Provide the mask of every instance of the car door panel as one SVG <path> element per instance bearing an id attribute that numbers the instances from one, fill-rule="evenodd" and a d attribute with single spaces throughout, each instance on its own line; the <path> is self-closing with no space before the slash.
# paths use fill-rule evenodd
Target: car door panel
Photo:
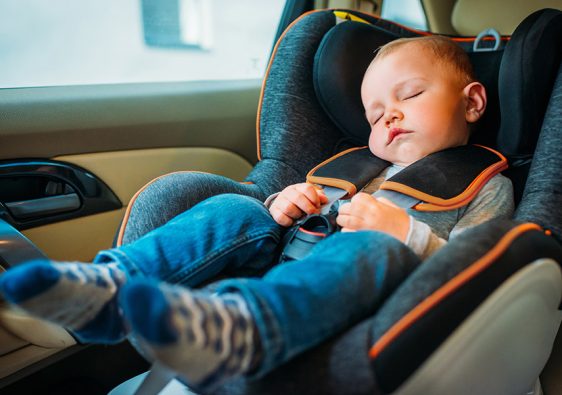
<path id="1" fill-rule="evenodd" d="M 261 82 L 255 80 L 241 81 L 168 83 L 103 86 L 37 88 L 3 90 L 0 96 L 2 127 L 0 131 L 0 158 L 3 164 L 10 164 L 12 159 L 22 162 L 22 158 L 45 158 L 76 166 L 97 177 L 115 193 L 123 207 L 106 212 L 25 229 L 23 233 L 52 259 L 90 261 L 98 250 L 110 247 L 115 233 L 129 201 L 136 191 L 152 179 L 160 175 L 176 171 L 204 171 L 242 180 L 256 161 L 255 138 L 255 117 Z"/>

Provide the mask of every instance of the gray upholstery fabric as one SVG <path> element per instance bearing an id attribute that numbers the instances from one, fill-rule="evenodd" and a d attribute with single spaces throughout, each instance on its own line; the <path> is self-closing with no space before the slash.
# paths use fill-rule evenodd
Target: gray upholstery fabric
<path id="1" fill-rule="evenodd" d="M 158 179 L 143 190 L 132 204 L 130 215 L 125 225 L 123 244 L 130 243 L 152 230 L 160 226 L 204 199 L 218 194 L 229 193 L 237 193 L 252 196 L 262 200 L 267 196 L 255 185 L 241 184 L 225 177 L 210 174 L 194 172 L 181 172 L 168 175 Z"/>
<path id="2" fill-rule="evenodd" d="M 316 165 L 335 153 L 342 134 L 325 114 L 316 97 L 313 84 L 313 75 L 314 55 L 324 34 L 335 24 L 335 17 L 331 12 L 315 13 L 305 16 L 286 33 L 274 56 L 264 89 L 260 122 L 260 143 L 262 160 L 276 159 L 295 169 L 298 174 L 304 175 Z M 306 155 L 301 154 L 306 150 Z"/>
<path id="3" fill-rule="evenodd" d="M 517 209 L 515 215 L 516 219 L 538 223 L 546 229 L 550 229 L 558 240 L 562 242 L 562 66 L 560 67 L 553 90 L 535 152 L 522 200 Z"/>

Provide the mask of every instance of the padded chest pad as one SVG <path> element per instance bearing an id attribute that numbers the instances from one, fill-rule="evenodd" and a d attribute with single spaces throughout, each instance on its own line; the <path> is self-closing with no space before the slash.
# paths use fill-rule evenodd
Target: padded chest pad
<path id="1" fill-rule="evenodd" d="M 343 198 L 349 198 L 364 187 L 370 181 L 374 178 L 384 169 L 390 165 L 390 163 L 373 155 L 367 147 L 359 147 L 350 149 L 342 152 L 321 163 L 310 171 L 307 175 L 307 182 L 327 186 L 335 187 L 347 191 L 347 195 Z"/>
<path id="2" fill-rule="evenodd" d="M 423 202 L 413 208 L 422 211 L 437 211 L 448 210 L 466 205 L 474 198 L 490 178 L 507 168 L 507 160 L 503 155 L 487 147 L 476 145 L 468 145 L 452 148 L 431 154 L 410 165 L 399 173 L 382 183 L 381 189 L 395 191 L 418 199 Z M 342 152 L 317 166 L 308 174 L 307 181 L 317 184 L 345 189 L 348 193 L 348 197 L 352 196 L 380 173 L 389 163 L 371 154 L 368 148 L 362 147 Z"/>

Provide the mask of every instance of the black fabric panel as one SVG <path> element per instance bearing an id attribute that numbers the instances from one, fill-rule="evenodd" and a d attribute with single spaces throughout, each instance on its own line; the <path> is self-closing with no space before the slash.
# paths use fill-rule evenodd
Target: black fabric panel
<path id="1" fill-rule="evenodd" d="M 348 21 L 337 25 L 326 34 L 319 47 L 314 60 L 314 87 L 319 100 L 326 113 L 335 124 L 347 135 L 359 145 L 367 145 L 370 132 L 370 127 L 366 119 L 360 95 L 360 89 L 364 73 L 374 57 L 375 50 L 381 46 L 399 37 L 364 23 Z"/>
<path id="2" fill-rule="evenodd" d="M 323 166 L 317 169 L 312 175 L 319 177 L 324 177 L 340 179 L 353 183 L 359 192 L 366 184 L 374 178 L 383 170 L 391 164 L 373 155 L 368 148 L 364 148 L 350 152 L 335 159 L 327 163 Z"/>
<path id="3" fill-rule="evenodd" d="M 497 84 L 501 60 L 503 55 L 503 50 L 488 52 L 468 52 L 477 80 L 486 87 L 487 101 L 486 111 L 480 120 L 471 126 L 471 131 L 470 142 L 480 144 L 491 147 L 497 147 L 497 138 L 501 119 L 499 103 L 498 82 Z"/>
<path id="4" fill-rule="evenodd" d="M 471 145 L 467 145 L 448 149 L 429 155 L 412 164 L 388 180 L 409 186 L 424 193 L 444 199 L 449 199 L 457 196 L 462 193 L 483 170 L 500 160 L 499 156 L 487 149 Z"/>
<path id="5" fill-rule="evenodd" d="M 499 149 L 509 157 L 519 158 L 532 155 L 534 151 L 550 94 L 562 56 L 562 12 L 551 9 L 534 12 L 522 22 L 515 31 L 509 44 L 506 48 L 501 64 L 499 79 L 499 91 L 501 103 L 501 113 L 509 115 L 503 117 L 498 138 Z"/>
<path id="6" fill-rule="evenodd" d="M 380 394 L 372 373 L 367 355 L 368 343 L 368 338 L 370 334 L 370 320 L 366 320 L 353 328 L 323 343 L 317 347 L 300 355 L 258 380 L 251 380 L 244 378 L 235 379 L 208 393 L 214 395 L 284 395 L 295 394 L 318 395 L 375 395 Z"/>
<path id="7" fill-rule="evenodd" d="M 424 315 L 408 328 L 372 361 L 373 370 L 380 387 L 386 393 L 391 393 L 408 379 L 411 375 L 451 334 L 481 303 L 509 277 L 527 264 L 544 257 L 554 258 L 557 262 L 562 262 L 562 248 L 553 238 L 545 236 L 543 232 L 533 230 L 521 234 L 501 256 L 496 259 L 494 263 Z M 467 231 L 452 241 L 422 265 L 391 297 L 374 319 L 372 345 L 384 334 L 389 328 L 423 300 L 491 250 L 507 232 L 517 225 L 512 221 L 496 221 L 491 223 L 487 223 Z"/>

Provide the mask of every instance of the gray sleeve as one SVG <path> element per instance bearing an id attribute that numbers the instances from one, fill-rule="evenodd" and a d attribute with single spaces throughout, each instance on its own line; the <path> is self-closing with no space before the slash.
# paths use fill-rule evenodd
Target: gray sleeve
<path id="1" fill-rule="evenodd" d="M 426 223 L 417 220 L 410 215 L 410 228 L 405 243 L 409 247 L 423 260 L 431 255 L 447 243 L 447 241 L 437 236 Z"/>
<path id="2" fill-rule="evenodd" d="M 510 218 L 513 214 L 514 209 L 513 188 L 510 179 L 498 174 L 485 184 L 483 188 L 469 205 L 459 211 L 460 218 L 452 229 L 449 235 L 449 239 L 456 237 L 464 231 L 470 228 L 494 218 Z M 447 243 L 445 239 L 438 237 L 427 224 L 410 217 L 410 229 L 406 239 L 406 243 L 422 260 L 427 258 Z"/>
<path id="3" fill-rule="evenodd" d="M 449 237 L 451 239 L 457 236 L 466 230 L 494 218 L 511 218 L 514 211 L 513 187 L 511 181 L 506 177 L 499 174 L 491 179 L 482 189 L 476 197 L 466 208 L 465 212 L 451 231 Z"/>
<path id="4" fill-rule="evenodd" d="M 267 197 L 267 198 L 264 202 L 265 207 L 269 209 L 271 206 L 271 205 L 275 199 L 280 193 L 281 192 L 277 192 L 273 194 Z"/>

